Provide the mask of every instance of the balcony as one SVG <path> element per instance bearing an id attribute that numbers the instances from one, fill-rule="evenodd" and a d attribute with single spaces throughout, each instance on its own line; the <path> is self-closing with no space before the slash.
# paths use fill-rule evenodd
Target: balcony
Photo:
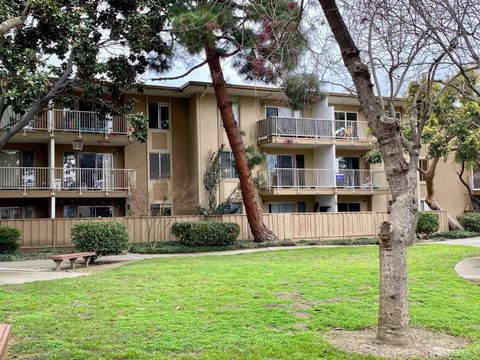
<path id="1" fill-rule="evenodd" d="M 384 194 L 388 193 L 388 182 L 387 184 L 385 173 L 381 171 L 359 170 L 309 169 L 275 168 L 277 169 L 261 170 L 259 174 L 261 181 L 261 186 L 262 194 L 282 194 L 286 195 L 295 194 L 330 194 L 334 193 L 343 194 Z"/>
<path id="2" fill-rule="evenodd" d="M 100 134 L 107 138 L 110 134 L 115 135 L 126 135 L 130 136 L 130 128 L 128 119 L 129 115 L 101 115 L 96 112 L 59 109 L 50 109 L 40 113 L 23 129 L 23 133 L 34 131 L 43 131 L 53 133 L 76 133 L 80 138 L 82 134 Z M 7 127 L 12 118 L 14 119 L 20 116 L 7 111 L 2 118 L 0 123 L 3 127 Z"/>
<path id="3" fill-rule="evenodd" d="M 62 196 L 61 192 L 65 192 L 64 196 L 71 196 L 73 190 L 80 195 L 85 192 L 101 195 L 111 192 L 129 192 L 135 188 L 135 170 L 127 169 L 68 168 L 31 167 L 0 167 L 0 192 L 9 192 L 13 197 L 18 195 L 18 190 L 22 191 L 23 195 L 48 196 L 52 193 L 57 193 L 57 196 Z M 45 190 L 49 190 L 49 194 L 45 194 Z"/>
<path id="4" fill-rule="evenodd" d="M 344 145 L 356 145 L 367 148 L 371 145 L 371 138 L 368 134 L 367 129 L 367 123 L 363 121 L 351 121 L 324 119 L 306 118 L 273 117 L 269 117 L 257 122 L 258 144 L 262 146 L 271 146 L 294 145 L 300 147 L 310 147 L 313 145 L 331 144 Z"/>

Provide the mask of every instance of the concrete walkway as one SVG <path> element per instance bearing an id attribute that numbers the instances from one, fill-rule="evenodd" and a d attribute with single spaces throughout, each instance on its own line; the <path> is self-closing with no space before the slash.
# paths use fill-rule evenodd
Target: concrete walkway
<path id="1" fill-rule="evenodd" d="M 100 269 L 102 265 L 107 266 L 113 266 L 128 262 L 159 258 L 191 257 L 208 256 L 221 256 L 283 250 L 294 250 L 321 247 L 340 247 L 335 245 L 329 246 L 314 246 L 307 246 L 269 247 L 265 248 L 235 250 L 216 252 L 212 252 L 181 254 L 137 254 L 129 253 L 121 255 L 106 256 L 100 258 L 95 261 L 96 265 L 85 269 L 82 258 L 77 261 L 78 268 L 74 270 L 69 270 L 69 261 L 63 261 L 60 272 L 55 272 L 55 265 L 53 261 L 49 260 L 32 260 L 5 262 L 0 262 L 0 285 L 11 284 L 19 284 L 28 282 L 41 281 L 69 278 L 88 275 Z M 455 269 L 459 275 L 467 279 L 480 282 L 480 258 L 470 258 L 464 260 L 458 264 Z M 452 240 L 436 242 L 433 244 L 471 246 L 480 247 L 480 237 L 466 239 Z"/>
<path id="2" fill-rule="evenodd" d="M 76 261 L 77 268 L 73 270 L 69 269 L 70 261 L 63 261 L 60 272 L 55 272 L 55 265 L 53 261 L 49 260 L 28 260 L 22 261 L 0 262 L 0 285 L 13 284 L 18 284 L 36 281 L 42 281 L 76 277 L 88 275 L 97 270 L 103 265 L 107 266 L 148 259 L 163 258 L 186 257 L 213 256 L 220 256 L 282 250 L 291 250 L 317 247 L 319 246 L 294 246 L 290 247 L 273 247 L 254 249 L 247 249 L 216 252 L 193 253 L 187 254 L 137 254 L 129 253 L 122 255 L 117 255 L 101 257 L 95 261 L 96 266 L 92 266 L 88 268 L 84 267 L 83 258 Z"/>
<path id="3" fill-rule="evenodd" d="M 472 238 L 450 240 L 448 240 L 441 242 L 437 242 L 438 244 L 455 245 L 471 246 L 476 247 L 480 247 L 480 237 L 472 237 Z"/>

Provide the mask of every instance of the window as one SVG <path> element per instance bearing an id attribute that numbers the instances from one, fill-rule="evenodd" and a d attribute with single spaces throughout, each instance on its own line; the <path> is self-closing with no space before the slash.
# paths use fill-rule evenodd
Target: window
<path id="1" fill-rule="evenodd" d="M 22 208 L 23 214 L 23 218 L 26 219 L 31 219 L 35 218 L 35 206 L 27 206 Z"/>
<path id="2" fill-rule="evenodd" d="M 238 98 L 232 100 L 232 109 L 234 116 L 235 121 L 239 126 L 240 118 L 240 98 L 236 97 Z"/>
<path id="3" fill-rule="evenodd" d="M 358 137 L 358 113 L 353 112 L 334 111 L 335 125 L 335 137 Z"/>
<path id="4" fill-rule="evenodd" d="M 274 168 L 290 169 L 294 167 L 293 164 L 293 155 L 277 155 L 269 154 L 266 159 L 267 165 L 267 169 L 276 169 Z"/>
<path id="5" fill-rule="evenodd" d="M 223 206 L 223 214 L 242 214 L 242 202 L 230 202 L 232 203 L 228 203 Z"/>
<path id="6" fill-rule="evenodd" d="M 76 210 L 75 206 L 71 205 L 64 205 L 63 208 L 63 217 L 66 218 L 75 218 L 76 216 Z"/>
<path id="7" fill-rule="evenodd" d="M 428 160 L 426 159 L 419 159 L 419 168 L 420 168 L 425 171 L 427 171 L 428 167 Z M 421 181 L 425 181 L 425 175 L 421 172 L 419 172 L 419 180 Z"/>
<path id="8" fill-rule="evenodd" d="M 277 107 L 273 107 L 267 106 L 265 112 L 266 110 L 266 117 L 278 117 L 279 115 L 279 109 Z"/>
<path id="9" fill-rule="evenodd" d="M 420 210 L 423 211 L 431 211 L 431 209 L 428 205 L 425 200 L 421 200 L 420 203 Z"/>
<path id="10" fill-rule="evenodd" d="M 265 109 L 265 114 L 267 118 L 270 117 L 278 117 L 291 118 L 292 116 L 292 111 L 289 107 L 285 107 L 266 106 Z M 294 114 L 299 114 L 298 112 L 294 112 Z"/>
<path id="11" fill-rule="evenodd" d="M 360 203 L 339 203 L 337 204 L 338 210 L 338 212 L 360 212 Z"/>
<path id="12" fill-rule="evenodd" d="M 150 180 L 157 179 L 170 179 L 170 153 L 149 153 L 150 173 Z"/>
<path id="13" fill-rule="evenodd" d="M 109 206 L 79 206 L 78 209 L 78 214 L 79 218 L 109 217 L 113 217 L 113 207 Z"/>
<path id="14" fill-rule="evenodd" d="M 235 161 L 232 153 L 230 152 L 222 152 L 220 156 L 221 168 L 221 177 L 222 179 L 229 178 L 238 178 L 238 174 L 235 165 Z"/>
<path id="15" fill-rule="evenodd" d="M 162 204 L 156 203 L 158 204 L 151 204 L 150 208 L 151 214 L 151 216 L 170 216 L 172 215 L 172 211 L 171 204 L 166 204 L 160 203 Z"/>
<path id="16" fill-rule="evenodd" d="M 20 208 L 18 207 L 0 207 L 0 219 L 20 219 Z"/>
<path id="17" fill-rule="evenodd" d="M 395 112 L 395 118 L 399 121 L 401 121 L 401 116 L 400 112 Z M 386 116 L 390 116 L 390 112 L 388 111 L 386 111 L 385 114 Z"/>
<path id="18" fill-rule="evenodd" d="M 170 128 L 170 117 L 169 108 L 168 104 L 154 103 L 149 103 L 149 128 L 154 129 L 165 129 L 165 130 Z"/>
<path id="19" fill-rule="evenodd" d="M 232 111 L 234 115 L 234 119 L 238 127 L 240 123 L 240 98 L 238 97 L 236 98 L 231 99 Z M 219 116 L 220 122 L 220 126 L 223 127 L 224 127 L 223 122 L 221 118 L 221 116 Z"/>
<path id="20" fill-rule="evenodd" d="M 293 203 L 270 203 L 269 206 L 269 213 L 289 213 L 302 212 L 306 212 L 306 202 L 301 201 L 303 202 Z"/>

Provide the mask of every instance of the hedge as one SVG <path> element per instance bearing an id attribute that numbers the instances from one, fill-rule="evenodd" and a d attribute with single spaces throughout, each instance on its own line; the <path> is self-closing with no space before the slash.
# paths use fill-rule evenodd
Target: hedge
<path id="1" fill-rule="evenodd" d="M 97 256 L 101 256 L 114 254 L 118 254 L 128 249 L 128 233 L 125 225 L 116 222 L 106 221 L 83 221 L 72 225 L 71 231 L 72 241 L 78 251 L 92 251 L 96 252 Z"/>
<path id="2" fill-rule="evenodd" d="M 19 247 L 19 241 L 21 233 L 17 228 L 9 227 L 0 227 L 0 253 L 14 253 Z"/>
<path id="3" fill-rule="evenodd" d="M 439 230 L 439 214 L 434 212 L 428 211 L 423 211 L 425 212 L 420 212 L 418 221 L 416 229 L 416 232 L 418 235 L 427 237 Z"/>
<path id="4" fill-rule="evenodd" d="M 240 233 L 240 228 L 238 224 L 225 222 L 177 222 L 172 225 L 172 232 L 183 245 L 194 246 L 202 246 L 225 245 L 234 243 L 237 239 Z"/>
<path id="5" fill-rule="evenodd" d="M 464 230 L 474 232 L 480 232 L 480 213 L 468 213 L 470 214 L 465 214 L 457 217 L 457 218 L 461 224 L 463 226 Z"/>

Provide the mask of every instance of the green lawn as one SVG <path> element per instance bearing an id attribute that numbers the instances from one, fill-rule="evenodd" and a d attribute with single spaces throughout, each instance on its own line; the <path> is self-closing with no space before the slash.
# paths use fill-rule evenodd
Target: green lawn
<path id="1" fill-rule="evenodd" d="M 322 340 L 322 334 L 332 328 L 354 329 L 374 326 L 376 321 L 378 278 L 376 246 L 329 248 L 282 251 L 230 256 L 163 259 L 130 264 L 86 277 L 64 280 L 0 287 L 0 322 L 7 321 L 14 325 L 12 352 L 18 359 L 317 359 L 370 359 L 364 356 L 350 356 L 334 349 Z M 439 245 L 421 245 L 409 249 L 411 324 L 467 337 L 473 341 L 473 345 L 453 358 L 464 359 L 480 359 L 480 287 L 457 277 L 453 266 L 463 258 L 480 254 L 480 249 Z"/>

